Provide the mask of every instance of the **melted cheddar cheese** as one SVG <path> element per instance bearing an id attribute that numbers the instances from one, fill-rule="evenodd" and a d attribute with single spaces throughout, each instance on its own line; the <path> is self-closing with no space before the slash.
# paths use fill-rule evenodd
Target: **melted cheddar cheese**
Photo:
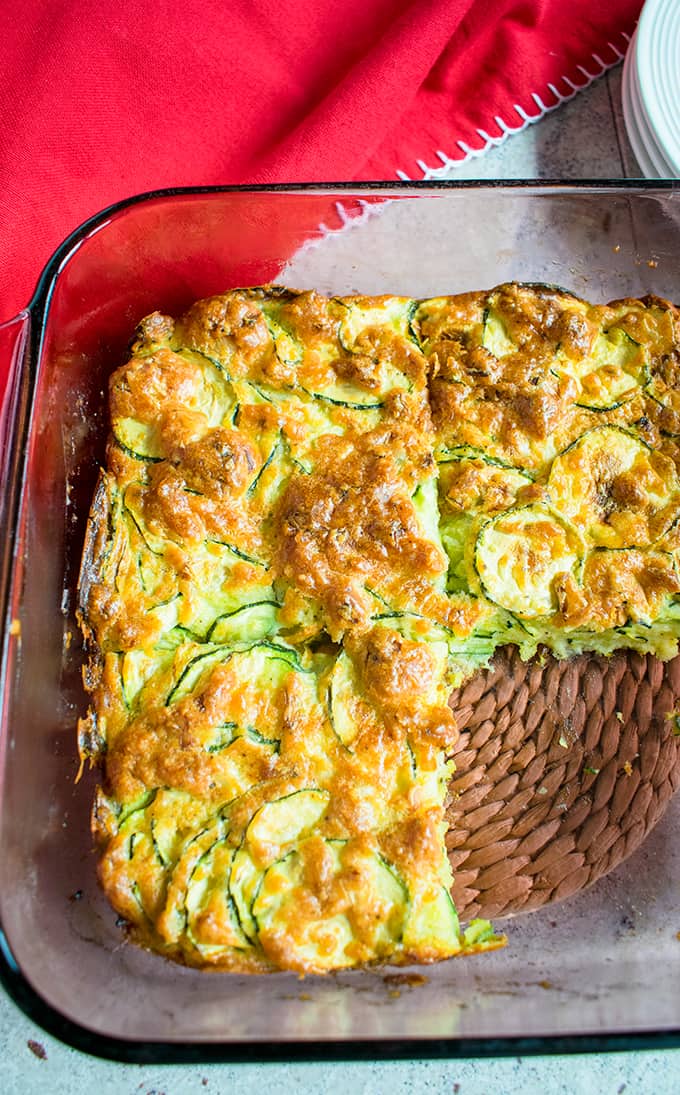
<path id="1" fill-rule="evenodd" d="M 419 301 L 395 297 L 332 298 L 275 287 L 238 290 L 197 303 L 177 322 L 156 312 L 140 323 L 129 360 L 110 377 L 110 441 L 90 517 L 80 583 L 80 616 L 90 655 L 85 677 L 93 702 L 80 728 L 80 756 L 104 763 L 93 814 L 103 888 L 140 942 L 178 961 L 227 970 L 322 972 L 378 962 L 427 962 L 502 944 L 485 921 L 461 930 L 449 893 L 444 804 L 457 730 L 448 703 L 449 692 L 508 641 L 530 658 L 541 645 L 558 655 L 629 647 L 670 657 L 680 635 L 680 395 L 680 313 L 660 298 L 593 306 L 552 287 L 508 284 L 489 292 Z"/>

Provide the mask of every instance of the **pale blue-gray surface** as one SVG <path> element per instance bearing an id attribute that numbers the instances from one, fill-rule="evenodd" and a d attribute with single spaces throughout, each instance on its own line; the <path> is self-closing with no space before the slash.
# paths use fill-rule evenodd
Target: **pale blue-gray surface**
<path id="1" fill-rule="evenodd" d="M 674 1095 L 680 1088 L 680 1051 L 651 1052 L 484 1060 L 348 1063 L 143 1066 L 96 1060 L 60 1044 L 27 1019 L 4 995 L 0 995 L 0 1090 L 6 1095 L 23 1095 L 39 1091 L 47 1095 L 70 1095 L 84 1090 L 99 1095 L 263 1095 L 308 1091 L 318 1095 L 400 1095 L 412 1092 L 428 1092 L 455 1095 L 619 1095 Z M 39 1058 L 28 1046 L 29 1040 L 39 1043 L 47 1057 Z"/>
<path id="2" fill-rule="evenodd" d="M 361 1095 L 371 1093 L 439 1092 L 456 1095 L 512 1095 L 517 1093 L 597 1093 L 601 1095 L 660 1095 L 680 1091 L 680 1050 L 578 1056 L 419 1062 L 211 1065 L 148 1066 L 124 1065 L 87 1057 L 48 1037 L 0 991 L 0 1090 L 6 1095 L 21 1095 L 39 1090 L 49 1095 L 67 1095 L 84 1089 L 100 1095 L 152 1095 L 198 1095 L 203 1092 L 227 1092 L 231 1095 L 277 1091 L 313 1091 L 317 1095 Z M 452 178 L 596 178 L 639 177 L 640 172 L 625 136 L 620 105 L 621 70 L 614 70 L 571 101 L 491 152 L 445 173 Z M 31 1040 L 43 1047 L 47 1057 L 41 1059 L 28 1047 Z M 403 165 L 407 174 L 417 177 L 415 166 Z M 422 157 L 433 166 L 434 159 L 425 148 Z"/>

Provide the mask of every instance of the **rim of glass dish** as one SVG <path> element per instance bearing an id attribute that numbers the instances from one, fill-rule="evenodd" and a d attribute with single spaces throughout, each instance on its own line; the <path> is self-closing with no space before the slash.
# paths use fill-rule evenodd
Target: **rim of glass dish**
<path id="1" fill-rule="evenodd" d="M 482 1058 L 668 1049 L 680 1048 L 680 1017 L 676 1028 L 669 1029 L 590 1034 L 443 1038 L 264 1041 L 211 1042 L 205 1041 L 137 1041 L 96 1032 L 67 1017 L 43 999 L 22 973 L 0 923 L 0 983 L 25 1015 L 63 1043 L 98 1058 L 142 1064 L 345 1061 Z M 12 487 L 12 511 L 7 514 L 7 551 L 15 541 L 26 468 L 22 456 L 29 427 L 34 385 L 52 293 L 58 275 L 82 242 L 111 218 L 126 209 L 156 199 L 235 192 L 254 193 L 331 193 L 391 192 L 398 193 L 479 189 L 571 193 L 594 191 L 643 191 L 680 192 L 679 181 L 650 179 L 588 180 L 446 180 L 418 181 L 332 182 L 179 187 L 159 189 L 134 195 L 113 204 L 88 218 L 63 240 L 44 267 L 30 301 L 21 314 L 31 318 L 27 351 L 28 412 L 13 439 L 14 448 L 5 489 Z M 10 572 L 7 590 L 0 590 L 0 619 L 6 618 L 12 576 Z M 5 642 L 0 677 L 2 687 L 7 659 L 7 647 Z"/>

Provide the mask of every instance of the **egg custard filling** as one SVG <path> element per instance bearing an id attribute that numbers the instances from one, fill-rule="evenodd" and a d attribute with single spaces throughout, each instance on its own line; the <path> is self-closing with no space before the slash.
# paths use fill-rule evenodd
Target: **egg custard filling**
<path id="1" fill-rule="evenodd" d="M 111 375 L 108 456 L 93 499 L 80 577 L 79 612 L 88 654 L 85 678 L 92 705 L 78 732 L 81 758 L 104 768 L 92 815 L 102 887 L 138 943 L 190 965 L 243 972 L 282 970 L 318 973 L 381 962 L 428 962 L 503 945 L 486 920 L 461 928 L 449 891 L 445 804 L 457 731 L 448 700 L 452 689 L 489 662 L 497 646 L 515 644 L 525 660 L 545 650 L 559 657 L 629 648 L 669 658 L 677 652 L 680 629 L 680 312 L 659 297 L 593 306 L 560 289 L 511 283 L 490 291 L 420 301 L 397 297 L 329 297 L 274 286 L 239 290 L 196 303 L 179 321 L 154 312 L 139 324 L 129 361 Z"/>

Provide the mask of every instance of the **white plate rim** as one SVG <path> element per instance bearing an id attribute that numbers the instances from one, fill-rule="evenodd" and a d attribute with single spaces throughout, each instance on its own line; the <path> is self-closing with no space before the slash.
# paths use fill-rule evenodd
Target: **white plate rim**
<path id="1" fill-rule="evenodd" d="M 680 119 L 680 6 L 676 0 L 647 0 L 643 9 L 635 36 L 636 67 L 640 99 L 649 127 L 658 147 L 673 170 L 674 175 L 680 174 L 680 122 L 673 126 L 673 118 Z M 675 46 L 679 60 L 673 65 L 672 51 Z"/>

